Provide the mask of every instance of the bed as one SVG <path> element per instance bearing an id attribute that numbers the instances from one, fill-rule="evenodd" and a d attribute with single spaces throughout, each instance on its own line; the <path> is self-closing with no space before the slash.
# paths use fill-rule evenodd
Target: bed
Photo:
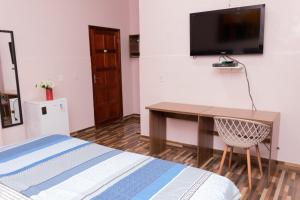
<path id="1" fill-rule="evenodd" d="M 52 135 L 29 140 L 17 145 L 0 148 L 0 199 L 9 200 L 26 200 L 30 199 L 39 200 L 96 200 L 100 199 L 111 200 L 125 200 L 129 199 L 138 200 L 150 199 L 157 200 L 173 200 L 177 199 L 186 200 L 198 200 L 202 199 L 209 200 L 233 200 L 240 199 L 240 192 L 232 182 L 226 178 L 204 170 L 168 161 L 158 159 L 148 156 L 118 150 L 68 136 L 60 135 Z"/>

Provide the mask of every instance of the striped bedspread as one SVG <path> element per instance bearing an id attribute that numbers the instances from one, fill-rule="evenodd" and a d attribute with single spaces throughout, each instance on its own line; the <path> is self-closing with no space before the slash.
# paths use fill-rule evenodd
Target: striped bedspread
<path id="1" fill-rule="evenodd" d="M 177 199 L 186 200 L 203 199 L 207 200 L 211 199 L 234 200 L 240 198 L 240 193 L 233 183 L 226 178 L 217 175 L 206 171 L 188 166 L 133 153 L 121 151 L 67 136 L 59 135 L 53 135 L 25 142 L 16 146 L 13 146 L 0 149 L 0 199 L 26 200 L 30 199 L 43 200 L 85 200 L 89 199 L 94 200 L 102 199 L 109 200 L 125 200 L 129 199 L 138 200 L 150 199 L 157 200 L 173 200 Z"/>

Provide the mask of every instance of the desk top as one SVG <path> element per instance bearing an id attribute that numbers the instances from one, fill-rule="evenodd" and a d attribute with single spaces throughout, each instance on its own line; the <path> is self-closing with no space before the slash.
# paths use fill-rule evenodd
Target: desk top
<path id="1" fill-rule="evenodd" d="M 157 111 L 174 113 L 181 114 L 185 114 L 198 116 L 200 112 L 201 113 L 205 113 L 203 112 L 211 108 L 211 106 L 195 105 L 190 104 L 186 104 L 167 102 L 160 102 L 160 103 L 152 105 L 146 107 L 146 109 Z"/>
<path id="2" fill-rule="evenodd" d="M 181 114 L 182 114 L 212 117 L 216 116 L 220 116 L 238 118 L 265 122 L 269 123 L 273 122 L 279 118 L 281 113 L 277 112 L 265 111 L 254 111 L 245 109 L 229 108 L 200 105 L 183 104 L 179 103 L 166 102 L 162 102 L 160 103 L 148 106 L 145 108 L 154 111 L 167 112 Z"/>

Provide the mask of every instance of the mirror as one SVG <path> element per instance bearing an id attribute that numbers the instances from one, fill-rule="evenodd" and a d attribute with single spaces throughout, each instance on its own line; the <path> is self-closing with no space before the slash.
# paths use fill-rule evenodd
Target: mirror
<path id="1" fill-rule="evenodd" d="M 17 63 L 16 59 L 15 46 L 14 40 L 13 31 L 0 30 L 0 111 L 2 128 L 6 128 L 18 125 L 23 124 L 21 104 L 20 94 L 18 80 Z"/>

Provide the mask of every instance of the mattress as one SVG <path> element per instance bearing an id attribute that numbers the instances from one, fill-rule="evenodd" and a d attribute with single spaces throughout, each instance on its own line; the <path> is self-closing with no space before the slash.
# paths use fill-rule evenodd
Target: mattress
<path id="1" fill-rule="evenodd" d="M 158 159 L 152 157 L 119 150 L 107 147 L 75 138 L 63 135 L 52 135 L 24 142 L 21 144 L 0 149 L 0 199 L 26 200 L 30 199 L 39 200 L 98 200 L 102 199 L 109 200 L 143 200 L 147 199 L 160 200 L 197 200 L 203 199 L 208 200 L 233 200 L 240 199 L 240 193 L 237 188 L 229 179 L 207 171 L 185 165 Z"/>

